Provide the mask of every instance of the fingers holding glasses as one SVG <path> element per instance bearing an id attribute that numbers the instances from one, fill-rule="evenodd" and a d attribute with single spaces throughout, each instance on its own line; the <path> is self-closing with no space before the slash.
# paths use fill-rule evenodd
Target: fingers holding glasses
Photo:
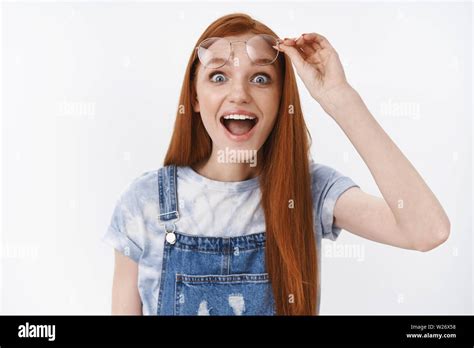
<path id="1" fill-rule="evenodd" d="M 314 53 L 313 50 L 308 47 L 304 45 L 302 45 L 301 37 L 297 39 L 295 38 L 285 38 L 282 43 L 286 46 L 289 46 L 294 48 L 297 49 L 300 54 L 305 60 Z"/>
<path id="2" fill-rule="evenodd" d="M 302 34 L 300 38 L 296 40 L 296 44 L 302 51 L 306 53 L 307 56 L 315 56 L 315 53 L 319 53 L 318 52 L 321 48 L 319 45 L 309 40 L 308 39 L 305 35 L 306 34 Z"/>
<path id="3" fill-rule="evenodd" d="M 314 39 L 306 34 L 302 34 L 299 38 L 285 39 L 284 44 L 288 46 L 291 46 L 297 49 L 305 60 L 310 58 L 311 62 L 316 63 L 320 62 L 319 52 L 322 48 Z"/>
<path id="4" fill-rule="evenodd" d="M 332 45 L 329 42 L 324 36 L 314 32 L 312 33 L 304 33 L 298 38 L 285 39 L 283 43 L 291 46 L 295 45 L 300 46 L 306 45 L 316 51 L 319 49 L 333 49 Z"/>
<path id="5" fill-rule="evenodd" d="M 316 33 L 310 33 L 308 34 L 303 34 L 305 39 L 312 42 L 322 49 L 327 49 L 334 50 L 334 49 L 327 39 L 323 35 Z"/>

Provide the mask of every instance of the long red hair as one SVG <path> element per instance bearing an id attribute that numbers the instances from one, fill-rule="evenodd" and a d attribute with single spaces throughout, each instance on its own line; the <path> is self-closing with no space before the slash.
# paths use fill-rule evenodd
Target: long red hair
<path id="1" fill-rule="evenodd" d="M 279 109 L 274 127 L 258 153 L 258 169 L 262 201 L 266 226 L 266 267 L 270 277 L 278 315 L 316 315 L 318 281 L 319 280 L 314 229 L 308 152 L 311 139 L 303 118 L 295 76 L 290 60 L 282 52 L 275 63 L 282 75 L 282 91 Z M 185 72 L 173 134 L 163 165 L 192 166 L 210 157 L 212 149 L 212 141 L 204 127 L 199 113 L 194 113 L 192 104 L 196 97 L 195 76 L 199 62 L 194 49 Z M 209 37 L 222 37 L 247 33 L 268 34 L 278 37 L 271 29 L 246 14 L 234 13 L 215 20 L 203 33 L 196 44 Z"/>

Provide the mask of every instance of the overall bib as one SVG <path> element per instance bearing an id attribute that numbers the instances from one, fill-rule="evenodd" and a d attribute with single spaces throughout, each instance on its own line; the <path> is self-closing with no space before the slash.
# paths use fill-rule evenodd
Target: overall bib
<path id="1" fill-rule="evenodd" d="M 176 166 L 171 165 L 159 169 L 158 174 L 160 221 L 164 226 L 166 234 L 164 240 L 163 258 L 157 308 L 157 315 L 276 315 L 271 283 L 265 265 L 265 232 L 229 238 L 195 236 L 187 234 L 183 231 L 177 231 L 175 223 L 179 218 L 177 195 L 177 181 Z"/>

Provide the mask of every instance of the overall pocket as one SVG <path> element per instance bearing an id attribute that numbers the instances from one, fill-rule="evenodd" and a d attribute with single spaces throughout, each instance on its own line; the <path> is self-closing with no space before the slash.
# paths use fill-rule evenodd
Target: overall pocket
<path id="1" fill-rule="evenodd" d="M 273 293 L 268 273 L 260 273 L 258 274 L 203 275 L 196 275 L 176 274 L 175 289 L 175 315 L 275 315 Z"/>

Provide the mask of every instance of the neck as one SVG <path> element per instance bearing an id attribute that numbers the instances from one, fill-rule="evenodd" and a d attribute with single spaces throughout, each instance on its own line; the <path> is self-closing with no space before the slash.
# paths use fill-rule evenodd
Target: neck
<path id="1" fill-rule="evenodd" d="M 209 158 L 195 165 L 193 169 L 201 175 L 210 179 L 213 180 L 225 182 L 232 182 L 248 180 L 257 176 L 258 172 L 256 166 L 251 166 L 250 163 L 231 163 L 220 161 L 219 160 L 214 148 Z"/>

